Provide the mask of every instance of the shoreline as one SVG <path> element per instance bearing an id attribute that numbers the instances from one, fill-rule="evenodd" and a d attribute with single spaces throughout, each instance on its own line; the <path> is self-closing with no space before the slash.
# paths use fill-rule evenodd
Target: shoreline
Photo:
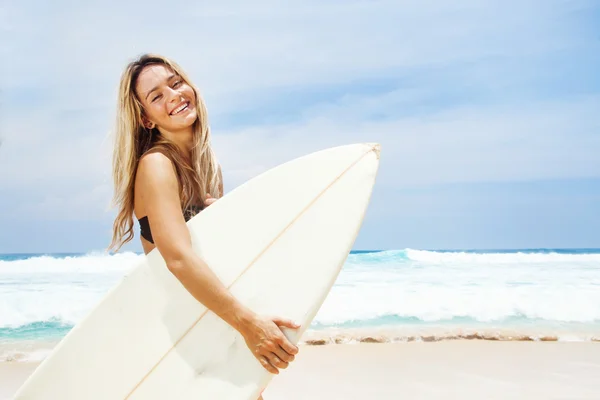
<path id="1" fill-rule="evenodd" d="M 295 361 L 272 380 L 264 393 L 265 400 L 338 399 L 375 398 L 379 400 L 404 398 L 417 399 L 551 399 L 597 399 L 600 391 L 600 344 L 591 342 L 510 342 L 479 340 L 457 340 L 434 342 L 373 343 L 346 344 L 323 346 L 303 345 Z M 39 362 L 2 362 L 0 366 L 0 400 L 8 400 L 39 364 Z"/>
<path id="2" fill-rule="evenodd" d="M 491 342 L 549 342 L 572 343 L 600 343 L 600 331 L 589 328 L 576 331 L 566 329 L 562 331 L 544 329 L 539 327 L 526 329 L 481 327 L 482 328 L 452 327 L 403 327 L 380 327 L 364 328 L 308 329 L 297 344 L 301 346 L 318 347 L 337 345 L 382 344 L 448 342 L 468 342 L 472 341 Z M 64 337 L 42 339 L 5 339 L 0 342 L 0 363 L 22 363 L 41 362 Z"/>
<path id="3" fill-rule="evenodd" d="M 585 326 L 574 329 L 570 327 L 518 326 L 463 326 L 459 325 L 397 326 L 387 326 L 352 328 L 333 328 L 311 329 L 307 330 L 301 339 L 301 344 L 316 345 L 370 343 L 430 342 L 471 340 L 490 341 L 521 341 L 536 342 L 543 341 L 566 342 L 600 342 L 600 326 Z"/>

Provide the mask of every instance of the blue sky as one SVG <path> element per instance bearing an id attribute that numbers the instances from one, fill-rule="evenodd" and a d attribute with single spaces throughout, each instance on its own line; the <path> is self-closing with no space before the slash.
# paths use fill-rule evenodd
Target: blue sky
<path id="1" fill-rule="evenodd" d="M 143 52 L 158 52 L 177 60 L 191 75 L 207 102 L 215 149 L 223 165 L 227 191 L 267 169 L 287 160 L 327 147 L 362 141 L 382 143 L 381 168 L 371 205 L 356 245 L 356 249 L 448 248 L 600 247 L 600 74 L 600 3 L 596 1 L 323 1 L 284 2 L 266 1 L 177 2 L 177 6 L 155 1 L 46 2 L 32 0 L 8 3 L 0 12 L 1 34 L 11 39 L 0 41 L 0 58 L 4 61 L 0 81 L 0 253 L 21 252 L 101 251 L 108 245 L 114 210 L 109 208 L 112 191 L 110 173 L 110 139 L 119 75 L 127 62 Z M 140 251 L 139 236 L 124 249 Z"/>

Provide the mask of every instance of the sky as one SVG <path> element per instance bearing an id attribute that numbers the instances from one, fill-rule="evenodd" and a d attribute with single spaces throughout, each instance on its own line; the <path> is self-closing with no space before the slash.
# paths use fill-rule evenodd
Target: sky
<path id="1" fill-rule="evenodd" d="M 485 1 L 466 0 L 378 1 L 182 1 L 170 3 L 151 0 L 122 2 L 92 0 L 87 2 L 24 0 L 0 6 L 0 203 L 0 253 L 104 251 L 109 244 L 115 209 L 111 208 L 112 186 L 110 161 L 118 80 L 125 64 L 144 52 L 160 53 L 177 61 L 191 76 L 207 103 L 214 147 L 223 168 L 226 192 L 264 171 L 286 161 L 325 148 L 357 142 L 380 142 L 382 149 L 378 179 L 355 249 L 475 249 L 600 247 L 600 2 L 583 0 Z M 142 251 L 137 237 L 122 250 Z"/>

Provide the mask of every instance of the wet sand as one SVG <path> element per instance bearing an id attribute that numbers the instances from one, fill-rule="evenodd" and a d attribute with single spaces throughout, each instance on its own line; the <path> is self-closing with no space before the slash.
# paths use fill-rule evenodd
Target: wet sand
<path id="1" fill-rule="evenodd" d="M 520 399 L 600 399 L 600 343 L 457 341 L 448 342 L 311 346 L 302 348 L 302 353 L 291 367 L 275 378 L 265 392 L 265 400 L 336 399 L 509 399 L 513 400 Z"/>
<path id="2" fill-rule="evenodd" d="M 292 365 L 274 378 L 264 393 L 265 400 L 393 399 L 526 399 L 530 400 L 569 399 L 600 399 L 600 342 L 511 342 L 456 340 L 458 341 L 391 343 L 369 343 L 314 346 L 302 345 L 300 354 Z M 0 400 L 10 399 L 17 389 L 37 365 L 37 363 L 15 362 L 0 363 Z"/>

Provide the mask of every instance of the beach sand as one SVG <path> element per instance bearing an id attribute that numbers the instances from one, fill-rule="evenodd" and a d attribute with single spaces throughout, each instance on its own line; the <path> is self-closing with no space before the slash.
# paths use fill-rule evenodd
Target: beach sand
<path id="1" fill-rule="evenodd" d="M 316 346 L 302 345 L 296 360 L 290 367 L 274 378 L 264 394 L 265 400 L 374 399 L 526 399 L 530 400 L 543 399 L 600 399 L 600 343 L 588 342 L 509 342 L 470 340 L 457 340 L 440 342 L 376 343 L 345 344 Z M 19 386 L 38 364 L 21 362 L 0 362 L 0 399 L 10 399 Z"/>

